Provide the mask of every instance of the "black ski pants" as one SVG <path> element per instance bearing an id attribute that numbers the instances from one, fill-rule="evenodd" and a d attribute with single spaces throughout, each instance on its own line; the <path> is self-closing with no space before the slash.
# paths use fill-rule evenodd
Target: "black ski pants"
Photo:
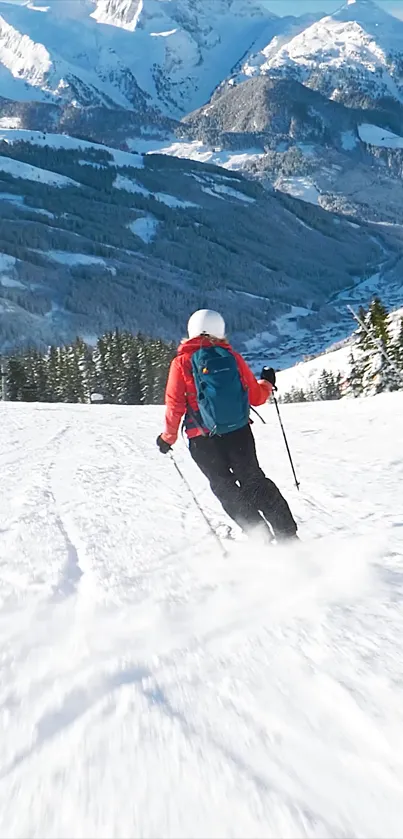
<path id="1" fill-rule="evenodd" d="M 246 532 L 264 524 L 261 513 L 271 526 L 277 539 L 288 538 L 295 535 L 297 527 L 287 503 L 274 483 L 265 476 L 258 463 L 254 438 L 249 425 L 241 429 L 221 436 L 204 437 L 198 436 L 190 440 L 190 452 L 193 459 L 209 481 L 212 490 L 229 516 Z"/>

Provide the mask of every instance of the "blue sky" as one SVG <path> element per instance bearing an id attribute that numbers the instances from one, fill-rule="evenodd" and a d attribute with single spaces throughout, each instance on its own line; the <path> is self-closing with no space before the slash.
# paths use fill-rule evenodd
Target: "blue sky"
<path id="1" fill-rule="evenodd" d="M 333 12 L 343 4 L 343 0 L 265 0 L 265 4 L 270 10 L 279 15 L 285 15 L 289 14 L 300 15 L 306 12 L 313 11 L 323 11 L 325 14 Z M 403 19 L 403 0 L 377 0 L 378 4 L 387 11 Z"/>

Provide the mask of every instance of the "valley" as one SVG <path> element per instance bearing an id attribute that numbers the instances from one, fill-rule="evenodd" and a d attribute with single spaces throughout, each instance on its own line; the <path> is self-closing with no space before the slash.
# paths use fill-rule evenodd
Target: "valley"
<path id="1" fill-rule="evenodd" d="M 380 293 L 389 307 L 402 303 L 401 256 L 403 221 L 403 24 L 371 0 L 352 0 L 330 15 L 275 16 L 263 2 L 240 0 L 129 0 L 85 0 L 79 3 L 51 0 L 46 7 L 2 2 L 0 26 L 0 274 L 0 346 L 5 350 L 34 341 L 41 345 L 71 339 L 77 333 L 87 337 L 118 326 L 178 340 L 190 310 L 208 304 L 225 311 L 231 336 L 255 364 L 269 356 L 281 368 L 348 335 L 351 323 L 345 303 L 365 304 L 373 293 Z"/>

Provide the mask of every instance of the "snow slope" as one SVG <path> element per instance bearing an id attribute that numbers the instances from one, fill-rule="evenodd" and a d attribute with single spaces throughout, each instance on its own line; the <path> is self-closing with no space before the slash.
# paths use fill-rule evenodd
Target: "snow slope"
<path id="1" fill-rule="evenodd" d="M 394 394 L 361 401 L 283 407 L 283 413 L 302 486 L 299 496 L 294 489 L 273 405 L 263 409 L 268 426 L 254 425 L 261 463 L 289 498 L 306 544 L 292 550 L 262 550 L 248 543 L 234 542 L 228 559 L 222 558 L 171 461 L 158 453 L 154 441 L 162 423 L 162 408 L 0 404 L 2 499 L 0 510 L 1 678 L 0 834 L 9 837 L 176 837 L 369 837 L 400 837 L 403 820 L 401 740 L 403 731 L 402 676 L 403 524 L 401 502 L 403 427 L 403 395 Z M 215 524 L 225 520 L 181 442 L 175 449 L 178 462 Z"/>
<path id="2" fill-rule="evenodd" d="M 0 20 L 0 94 L 8 99 L 88 106 L 121 107 L 145 112 L 152 105 L 173 116 L 179 116 L 201 105 L 251 47 L 264 30 L 270 38 L 281 27 L 280 20 L 256 0 L 177 0 L 171 3 L 164 0 L 105 0 L 74 2 L 66 0 L 50 0 L 45 4 L 2 2 Z"/>
<path id="3" fill-rule="evenodd" d="M 282 393 L 288 392 L 294 387 L 306 390 L 317 384 L 323 370 L 336 375 L 340 373 L 344 379 L 350 374 L 350 355 L 355 349 L 354 334 L 340 346 L 329 347 L 327 351 L 309 360 L 281 370 L 278 374 L 278 382 L 279 388 Z M 403 307 L 391 313 L 390 317 L 391 331 L 392 335 L 398 336 L 403 315 Z"/>
<path id="4" fill-rule="evenodd" d="M 90 150 L 92 149 L 104 152 L 112 156 L 114 165 L 124 167 L 143 168 L 144 164 L 142 155 L 123 151 L 101 144 L 87 141 L 75 137 L 71 137 L 65 134 L 49 133 L 45 133 L 38 131 L 19 129 L 0 129 L 0 141 L 4 141 L 8 144 L 13 144 L 19 142 L 27 142 L 39 147 L 44 147 L 48 146 L 54 149 L 79 150 Z"/>
<path id="5" fill-rule="evenodd" d="M 403 137 L 395 134 L 392 132 L 370 124 L 361 124 L 358 129 L 361 140 L 367 144 L 394 149 L 399 149 L 403 148 Z"/>
<path id="6" fill-rule="evenodd" d="M 80 186 L 77 182 L 67 177 L 57 173 L 51 172 L 24 162 L 0 155 L 0 173 L 5 172 L 16 178 L 25 179 L 31 181 L 38 181 L 53 186 L 61 187 L 72 186 Z"/>
<path id="7" fill-rule="evenodd" d="M 148 215 L 137 219 L 130 224 L 130 229 L 147 244 L 151 242 L 155 238 L 159 224 L 159 220 L 152 216 Z"/>
<path id="8" fill-rule="evenodd" d="M 349 103 L 350 94 L 363 93 L 375 101 L 385 95 L 403 103 L 402 53 L 403 49 L 403 22 L 394 17 L 372 0 L 349 0 L 334 13 L 315 21 L 291 38 L 275 38 L 260 52 L 248 58 L 235 80 L 241 81 L 250 75 L 279 73 L 291 77 L 325 93 L 335 100 Z"/>
<path id="9" fill-rule="evenodd" d="M 200 162 L 207 163 L 211 163 L 234 171 L 246 169 L 249 164 L 262 159 L 265 155 L 257 149 L 248 149 L 241 152 L 235 152 L 227 150 L 218 150 L 205 145 L 200 141 L 177 141 L 166 144 L 160 141 L 144 140 L 128 140 L 128 146 L 136 150 L 145 154 L 150 154 L 154 153 L 194 160 Z"/>
<path id="10" fill-rule="evenodd" d="M 299 199 L 315 205 L 319 203 L 319 197 L 321 195 L 310 177 L 299 177 L 297 176 L 285 178 L 281 175 L 275 182 L 275 188 Z"/>
<path id="11" fill-rule="evenodd" d="M 341 373 L 344 378 L 348 376 L 350 369 L 349 359 L 352 349 L 350 343 L 340 348 L 320 355 L 308 361 L 297 364 L 278 373 L 278 383 L 280 390 L 283 394 L 288 392 L 294 387 L 307 390 L 311 387 L 316 385 L 324 369 L 329 372 L 335 375 Z"/>

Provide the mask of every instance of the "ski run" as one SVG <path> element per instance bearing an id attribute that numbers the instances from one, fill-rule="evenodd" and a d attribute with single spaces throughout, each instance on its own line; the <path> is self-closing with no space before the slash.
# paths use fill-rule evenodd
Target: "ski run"
<path id="1" fill-rule="evenodd" d="M 171 460 L 158 452 L 154 441 L 162 426 L 163 408 L 134 407 L 0 404 L 2 500 L 0 508 L 1 630 L 1 695 L 0 836 L 12 838 L 163 837 L 401 837 L 403 821 L 403 513 L 403 394 L 397 393 L 369 399 L 281 406 L 301 485 L 299 495 L 294 486 L 273 405 L 262 409 L 267 425 L 254 424 L 260 464 L 284 492 L 300 525 L 300 546 L 262 548 L 236 534 L 224 559 Z M 215 528 L 225 532 L 227 521 L 181 441 L 174 455 Z"/>

